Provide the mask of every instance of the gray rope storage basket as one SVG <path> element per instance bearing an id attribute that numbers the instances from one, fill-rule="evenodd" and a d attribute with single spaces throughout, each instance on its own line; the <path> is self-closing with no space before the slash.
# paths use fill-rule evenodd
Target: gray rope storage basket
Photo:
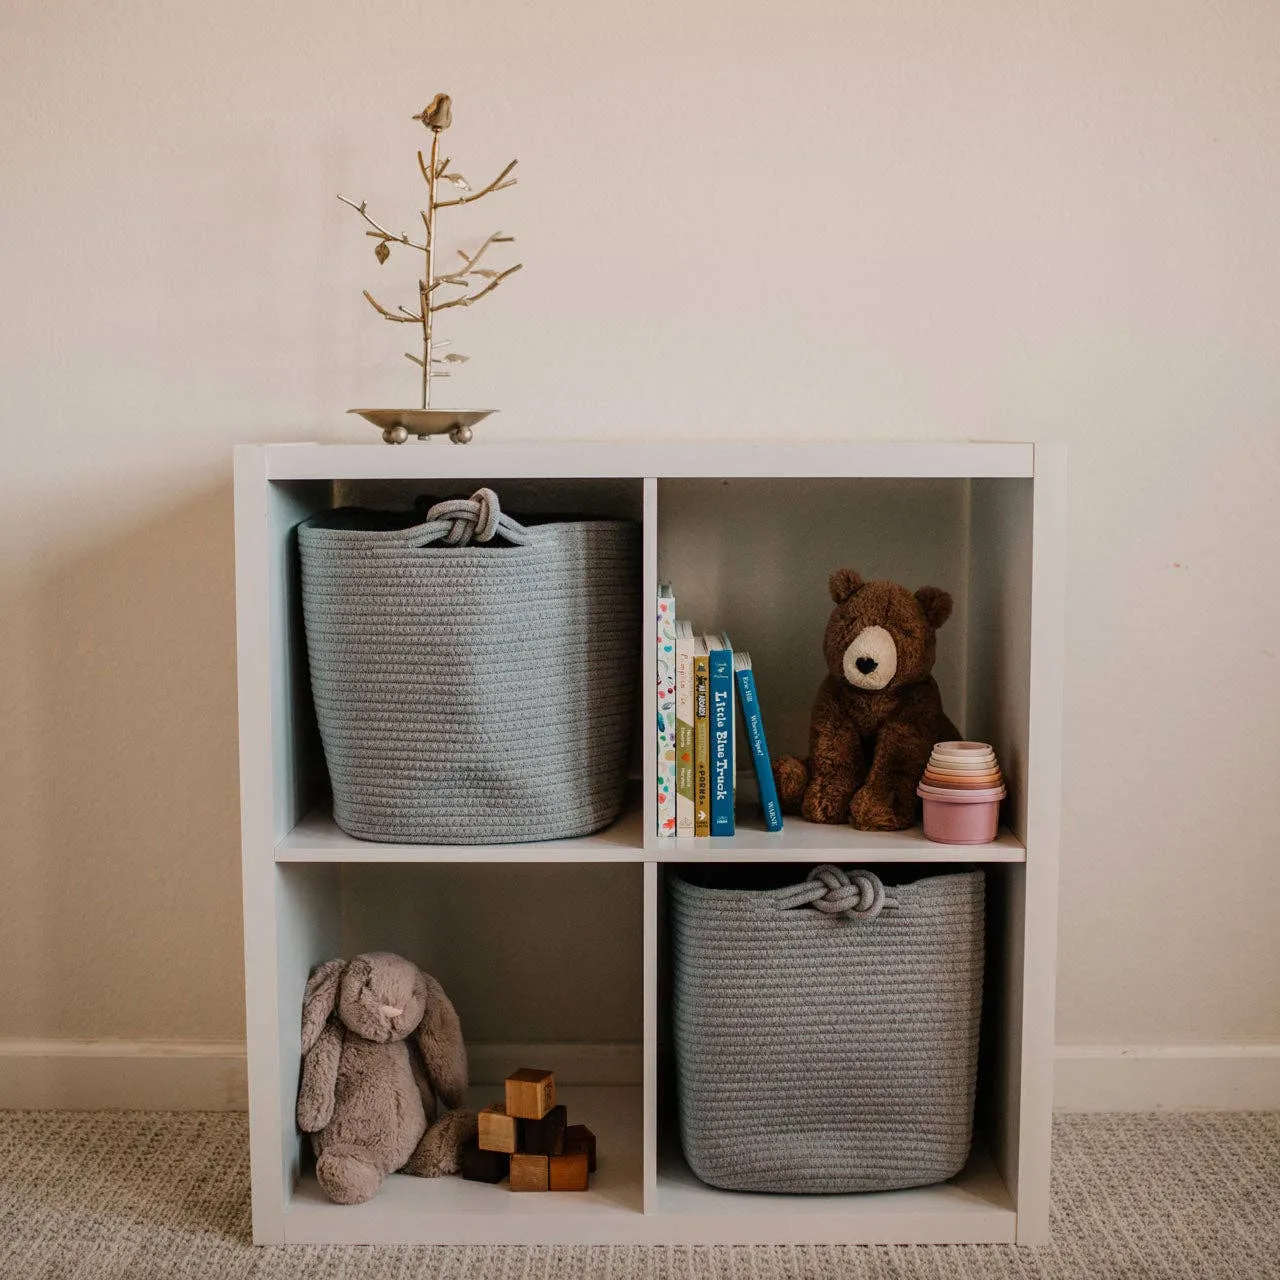
<path id="1" fill-rule="evenodd" d="M 309 519 L 298 528 L 304 620 L 314 702 L 333 791 L 335 822 L 353 837 L 386 842 L 477 844 L 545 840 L 583 835 L 608 825 L 622 809 L 636 700 L 640 649 L 640 532 L 637 522 L 593 519 L 519 523 L 503 512 L 492 490 L 479 490 L 471 499 L 438 503 L 423 516 L 341 508 Z"/>
<path id="2" fill-rule="evenodd" d="M 673 1027 L 681 1142 L 694 1175 L 717 1188 L 757 1192 L 822 1193 L 862 1192 L 925 1185 L 951 1178 L 966 1165 L 971 1142 L 984 960 L 984 879 L 982 870 L 930 875 L 902 868 L 887 886 L 874 873 L 819 866 L 800 884 L 795 867 L 688 867 L 668 877 L 673 979 Z"/>

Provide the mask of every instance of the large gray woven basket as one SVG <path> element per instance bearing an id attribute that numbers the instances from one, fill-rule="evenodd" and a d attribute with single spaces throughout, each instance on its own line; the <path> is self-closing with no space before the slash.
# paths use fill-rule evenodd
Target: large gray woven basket
<path id="1" fill-rule="evenodd" d="M 437 504 L 423 518 L 349 508 L 320 514 L 299 527 L 303 609 L 314 702 L 333 790 L 335 822 L 347 833 L 367 840 L 471 844 L 529 841 L 582 835 L 608 825 L 622 808 L 637 689 L 640 637 L 639 526 L 632 521 L 568 520 L 522 525 L 500 511 L 496 494 L 483 489 L 468 500 Z"/>
<path id="2" fill-rule="evenodd" d="M 674 989 L 673 1026 L 681 1138 L 687 1162 L 699 1179 L 721 1188 L 752 1191 L 828 1193 L 884 1190 L 940 1182 L 962 1170 L 971 1142 L 983 971 L 984 880 L 981 870 L 919 877 L 884 886 L 873 873 L 818 868 L 799 885 L 795 868 L 686 868 L 669 879 Z"/>

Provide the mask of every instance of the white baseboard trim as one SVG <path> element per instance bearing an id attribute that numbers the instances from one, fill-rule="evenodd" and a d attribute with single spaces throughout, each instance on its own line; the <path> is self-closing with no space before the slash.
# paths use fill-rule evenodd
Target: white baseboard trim
<path id="1" fill-rule="evenodd" d="M 245 1045 L 234 1041 L 0 1039 L 0 1109 L 244 1110 L 247 1105 Z M 1056 1049 L 1054 1104 L 1061 1111 L 1280 1110 L 1280 1041 L 1267 1043 L 1144 1046 L 1062 1045 Z M 469 1046 L 471 1078 L 477 1084 L 497 1085 L 518 1066 L 536 1066 L 554 1070 L 561 1084 L 636 1085 L 642 1080 L 642 1047 L 635 1043 L 582 1043 L 528 1044 L 476 1043 Z"/>
<path id="2" fill-rule="evenodd" d="M 0 1109 L 139 1110 L 237 1111 L 247 1109 L 246 1051 L 243 1042 L 203 1041 L 40 1040 L 0 1038 Z M 497 1086 L 520 1065 L 553 1069 L 562 1084 L 631 1085 L 642 1081 L 642 1045 L 628 1043 L 499 1044 L 479 1043 L 468 1046 L 472 1082 Z"/>
<path id="3" fill-rule="evenodd" d="M 234 1111 L 247 1109 L 246 1054 L 243 1041 L 161 1041 L 0 1039 L 0 1109 L 139 1110 L 191 1110 Z"/>
<path id="4" fill-rule="evenodd" d="M 1280 1042 L 1261 1042 L 1246 1044 L 1160 1045 L 1150 1046 L 1059 1045 L 1056 1050 L 1054 1099 L 1056 1109 L 1067 1111 L 1246 1110 L 1280 1110 Z"/>

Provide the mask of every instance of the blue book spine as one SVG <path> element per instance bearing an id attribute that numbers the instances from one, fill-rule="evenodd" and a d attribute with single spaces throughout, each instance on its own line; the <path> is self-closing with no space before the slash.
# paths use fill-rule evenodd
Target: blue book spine
<path id="1" fill-rule="evenodd" d="M 711 836 L 730 836 L 734 834 L 733 688 L 734 688 L 732 649 L 716 648 L 709 651 L 709 726 L 711 769 Z"/>
<path id="2" fill-rule="evenodd" d="M 749 666 L 735 671 L 740 705 L 753 759 L 761 803 L 767 830 L 780 831 L 784 826 L 772 770 L 754 678 L 753 670 Z"/>

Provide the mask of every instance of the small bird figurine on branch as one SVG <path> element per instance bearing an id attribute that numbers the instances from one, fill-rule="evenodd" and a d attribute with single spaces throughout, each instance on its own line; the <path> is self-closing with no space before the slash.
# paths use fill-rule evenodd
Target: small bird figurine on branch
<path id="1" fill-rule="evenodd" d="M 437 349 L 448 344 L 435 338 L 433 316 L 452 307 L 467 307 L 494 291 L 503 281 L 522 268 L 521 262 L 501 269 L 480 261 L 493 246 L 512 243 L 515 238 L 500 231 L 490 234 L 473 252 L 457 251 L 461 262 L 453 270 L 442 269 L 436 255 L 436 218 L 439 210 L 472 203 L 517 183 L 510 175 L 518 162 L 514 159 L 488 184 L 475 191 L 448 158 L 440 156 L 440 136 L 452 124 L 452 99 L 440 92 L 414 118 L 431 133 L 429 155 L 417 150 L 418 167 L 427 188 L 426 208 L 420 211 L 424 231 L 420 243 L 406 233 L 396 234 L 373 219 L 364 200 L 357 202 L 339 194 L 338 199 L 356 210 L 371 229 L 364 233 L 375 240 L 374 254 L 381 265 L 390 258 L 393 246 L 403 246 L 424 255 L 424 274 L 419 281 L 416 310 L 400 305 L 393 310 L 380 304 L 368 290 L 363 295 L 382 318 L 400 324 L 418 324 L 422 333 L 422 355 L 405 352 L 406 358 L 421 367 L 421 411 L 429 411 L 433 378 L 449 377 L 448 366 L 465 362 L 469 357 L 455 353 L 437 356 Z M 425 416 L 415 417 L 409 426 L 405 424 L 412 411 L 354 410 L 383 428 L 388 443 L 404 443 L 411 431 L 423 438 L 444 428 L 429 426 Z M 471 438 L 470 425 L 459 420 L 448 428 L 455 442 L 464 443 Z M 441 184 L 446 184 L 459 194 L 441 199 Z M 475 417 L 461 411 L 457 417 Z M 394 422 L 388 415 L 401 414 Z M 477 411 L 482 418 L 487 411 Z"/>

